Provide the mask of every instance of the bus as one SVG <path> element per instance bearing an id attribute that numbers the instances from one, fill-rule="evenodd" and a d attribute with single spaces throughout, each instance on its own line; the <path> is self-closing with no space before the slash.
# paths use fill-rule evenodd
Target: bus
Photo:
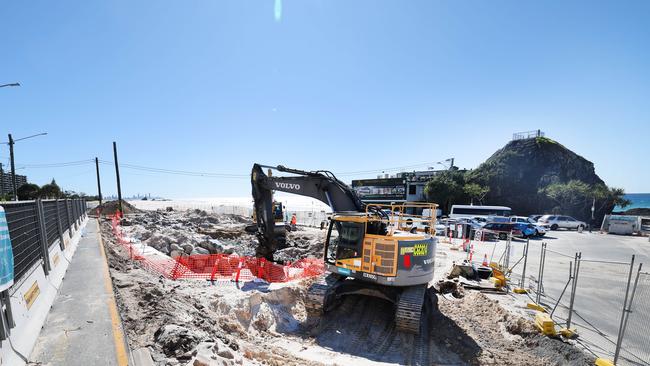
<path id="1" fill-rule="evenodd" d="M 500 206 L 485 206 L 463 205 L 453 205 L 449 214 L 449 218 L 458 218 L 465 217 L 476 218 L 474 217 L 486 218 L 489 216 L 498 216 L 507 217 L 512 215 L 512 211 L 510 207 Z"/>

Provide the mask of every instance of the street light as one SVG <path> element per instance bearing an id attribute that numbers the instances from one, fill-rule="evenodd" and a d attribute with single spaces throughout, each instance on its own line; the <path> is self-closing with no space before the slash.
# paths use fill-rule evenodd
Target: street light
<path id="1" fill-rule="evenodd" d="M 14 140 L 11 134 L 8 134 L 9 141 L 5 143 L 9 145 L 10 153 L 10 161 L 12 178 L 13 198 L 14 202 L 18 200 L 17 196 L 16 177 L 14 158 L 14 152 L 13 147 L 15 142 L 39 136 L 47 135 L 47 131 L 43 133 L 41 133 L 21 138 Z"/>

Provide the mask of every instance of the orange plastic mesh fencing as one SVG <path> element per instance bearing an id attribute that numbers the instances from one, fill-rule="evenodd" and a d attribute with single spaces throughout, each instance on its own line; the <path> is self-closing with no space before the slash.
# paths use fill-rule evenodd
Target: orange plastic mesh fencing
<path id="1" fill-rule="evenodd" d="M 304 278 L 318 276 L 324 273 L 324 264 L 321 259 L 313 258 L 307 258 L 283 265 L 271 262 L 261 258 L 231 254 L 184 255 L 173 258 L 157 253 L 147 253 L 147 245 L 131 243 L 130 239 L 125 237 L 120 226 L 121 212 L 117 213 L 111 217 L 112 230 L 118 244 L 122 245 L 128 252 L 131 259 L 139 262 L 143 268 L 153 273 L 158 274 L 170 279 L 197 279 L 215 281 L 227 281 L 244 282 L 261 279 L 270 283 L 277 282 L 286 282 Z"/>

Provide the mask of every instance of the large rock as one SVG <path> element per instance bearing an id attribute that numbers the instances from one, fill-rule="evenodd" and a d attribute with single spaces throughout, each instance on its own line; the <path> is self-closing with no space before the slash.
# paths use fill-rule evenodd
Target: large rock
<path id="1" fill-rule="evenodd" d="M 499 205 L 511 207 L 514 214 L 523 215 L 551 213 L 558 204 L 549 200 L 540 190 L 554 183 L 567 183 L 571 181 L 579 181 L 591 186 L 604 185 L 603 180 L 595 173 L 594 164 L 557 142 L 546 137 L 511 141 L 475 169 L 468 172 L 466 177 L 469 182 L 474 182 L 490 188 L 485 198 L 484 204 L 491 205 Z M 588 205 L 573 212 L 562 212 L 562 214 L 572 215 L 579 219 L 588 219 L 591 214 L 590 210 L 591 200 Z M 613 204 L 597 204 L 596 218 L 601 218 L 613 208 Z M 453 202 L 461 205 L 466 202 Z"/>
<path id="2" fill-rule="evenodd" d="M 187 243 L 185 244 L 181 244 L 181 246 L 185 252 L 185 253 L 189 255 L 194 249 L 194 245 Z"/>
<path id="3" fill-rule="evenodd" d="M 154 336 L 155 341 L 160 345 L 164 353 L 168 356 L 180 356 L 193 349 L 199 342 L 200 338 L 196 333 L 191 330 L 184 327 L 172 324 L 162 325 L 155 333 Z"/>
<path id="4" fill-rule="evenodd" d="M 223 246 L 219 240 L 215 239 L 209 239 L 201 241 L 197 244 L 198 246 L 207 250 L 211 253 L 214 254 L 218 254 L 223 252 L 224 250 Z"/>
<path id="5" fill-rule="evenodd" d="M 205 255 L 210 254 L 210 251 L 201 247 L 197 247 L 194 247 L 193 251 L 189 254 L 194 255 Z"/>

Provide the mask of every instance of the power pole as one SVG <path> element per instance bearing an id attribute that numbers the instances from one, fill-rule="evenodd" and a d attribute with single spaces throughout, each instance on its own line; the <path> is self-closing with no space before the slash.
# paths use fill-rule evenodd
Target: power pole
<path id="1" fill-rule="evenodd" d="M 114 159 L 116 174 L 117 185 L 118 195 L 118 205 L 120 212 L 123 212 L 122 204 L 121 185 L 120 180 L 119 169 L 117 151 L 116 142 L 113 142 Z"/>
<path id="2" fill-rule="evenodd" d="M 98 160 L 97 156 L 95 159 L 96 168 L 96 172 L 98 191 L 99 203 L 101 206 L 102 202 L 102 197 L 101 188 L 100 177 L 98 161 Z"/>
<path id="3" fill-rule="evenodd" d="M 452 170 L 454 166 L 454 158 L 451 158 L 450 161 L 450 166 L 449 170 Z"/>
<path id="4" fill-rule="evenodd" d="M 3 165 L 0 161 L 0 196 L 4 196 L 5 192 L 4 187 L 4 174 Z"/>
<path id="5" fill-rule="evenodd" d="M 8 134 L 10 153 L 10 162 L 12 178 L 13 198 L 14 201 L 18 201 L 17 192 L 17 188 L 15 168 L 14 157 L 14 152 L 13 148 L 14 144 L 14 141 L 11 134 Z"/>

